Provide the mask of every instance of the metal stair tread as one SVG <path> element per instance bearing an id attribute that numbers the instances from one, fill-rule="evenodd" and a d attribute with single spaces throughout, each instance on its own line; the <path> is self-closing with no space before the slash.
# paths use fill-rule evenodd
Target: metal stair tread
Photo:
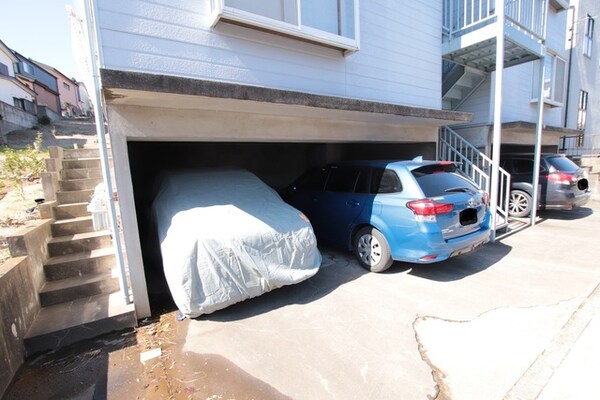
<path id="1" fill-rule="evenodd" d="M 78 299 L 65 303 L 56 304 L 42 308 L 36 317 L 24 339 L 28 339 L 54 332 L 59 332 L 63 330 L 79 326 L 129 313 L 134 313 L 134 304 L 125 305 L 123 295 L 121 291 L 112 293 L 96 295 Z"/>
<path id="2" fill-rule="evenodd" d="M 48 281 L 45 283 L 40 291 L 40 294 L 53 292 L 55 291 L 77 287 L 88 284 L 103 281 L 101 280 L 116 278 L 115 274 L 112 272 L 108 272 L 106 273 L 101 273 L 78 276 L 70 278 L 62 279 L 54 281 Z"/>
<path id="3" fill-rule="evenodd" d="M 49 258 L 45 264 L 47 266 L 64 263 L 103 257 L 104 256 L 109 256 L 114 254 L 114 250 L 112 246 L 104 248 L 92 250 L 87 252 L 83 252 L 53 257 Z"/>
<path id="4" fill-rule="evenodd" d="M 96 231 L 80 233 L 69 235 L 53 237 L 48 244 L 65 243 L 78 240 L 95 238 L 112 235 L 110 230 L 102 230 L 100 231 Z"/>

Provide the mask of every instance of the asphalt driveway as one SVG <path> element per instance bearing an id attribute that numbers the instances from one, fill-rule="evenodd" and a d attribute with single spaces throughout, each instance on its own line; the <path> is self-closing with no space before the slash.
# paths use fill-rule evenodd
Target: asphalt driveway
<path id="1" fill-rule="evenodd" d="M 323 248 L 324 262 L 319 273 L 306 282 L 277 290 L 195 320 L 176 321 L 173 311 L 143 322 L 135 332 L 121 332 L 30 360 L 17 377 L 6 398 L 170 398 L 229 399 L 439 399 L 565 398 L 589 398 L 596 381 L 584 377 L 599 376 L 600 348 L 595 343 L 600 331 L 600 290 L 595 289 L 600 282 L 600 203 L 594 202 L 587 207 L 567 212 L 540 212 L 540 223 L 469 254 L 431 265 L 394 264 L 385 274 L 366 273 L 348 253 Z M 143 365 L 139 355 L 149 358 Z"/>

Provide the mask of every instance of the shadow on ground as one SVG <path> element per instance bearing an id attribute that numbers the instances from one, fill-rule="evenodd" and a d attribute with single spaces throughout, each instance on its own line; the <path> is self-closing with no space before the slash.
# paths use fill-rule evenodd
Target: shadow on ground
<path id="1" fill-rule="evenodd" d="M 539 211 L 538 215 L 540 219 L 540 223 L 546 220 L 563 220 L 567 221 L 576 220 L 582 219 L 590 216 L 594 214 L 593 209 L 586 207 L 579 207 L 572 210 L 543 210 Z"/>
<path id="2" fill-rule="evenodd" d="M 82 341 L 70 346 L 29 358 L 19 371 L 2 399 L 27 399 L 31 400 L 44 399 L 74 398 L 81 399 L 106 399 L 108 394 L 108 376 L 110 363 L 109 358 L 111 353 L 127 348 L 135 347 L 137 343 L 135 331 L 131 330 L 113 333 L 94 339 Z"/>
<path id="3" fill-rule="evenodd" d="M 447 282 L 456 281 L 483 271 L 492 266 L 498 262 L 510 253 L 512 247 L 497 241 L 496 242 L 487 244 L 473 252 L 452 258 L 438 263 L 428 264 L 418 264 L 395 263 L 390 270 L 391 273 L 408 271 L 408 274 L 422 278 L 440 282 Z"/>
<path id="4" fill-rule="evenodd" d="M 300 283 L 283 287 L 264 294 L 255 298 L 246 300 L 237 304 L 233 307 L 229 307 L 211 314 L 199 316 L 197 320 L 206 320 L 226 322 L 244 319 L 258 315 L 290 305 L 297 304 L 306 304 L 317 300 L 332 292 L 341 285 L 357 279 L 368 272 L 359 266 L 357 262 L 352 262 L 353 258 L 351 254 L 328 248 L 322 248 L 323 262 L 318 273 L 309 279 Z"/>

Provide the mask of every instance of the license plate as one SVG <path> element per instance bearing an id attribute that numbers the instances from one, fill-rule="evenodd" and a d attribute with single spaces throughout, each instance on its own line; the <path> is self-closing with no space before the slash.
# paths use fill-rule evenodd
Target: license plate
<path id="1" fill-rule="evenodd" d="M 459 221 L 461 225 L 465 226 L 467 225 L 471 225 L 477 223 L 477 210 L 473 208 L 468 208 L 460 212 L 459 217 Z"/>

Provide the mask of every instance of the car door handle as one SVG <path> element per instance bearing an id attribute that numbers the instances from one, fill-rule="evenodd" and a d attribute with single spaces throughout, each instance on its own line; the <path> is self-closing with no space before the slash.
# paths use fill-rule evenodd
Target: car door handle
<path id="1" fill-rule="evenodd" d="M 348 200 L 346 203 L 346 205 L 353 207 L 359 206 L 360 204 L 360 203 L 354 200 Z"/>

